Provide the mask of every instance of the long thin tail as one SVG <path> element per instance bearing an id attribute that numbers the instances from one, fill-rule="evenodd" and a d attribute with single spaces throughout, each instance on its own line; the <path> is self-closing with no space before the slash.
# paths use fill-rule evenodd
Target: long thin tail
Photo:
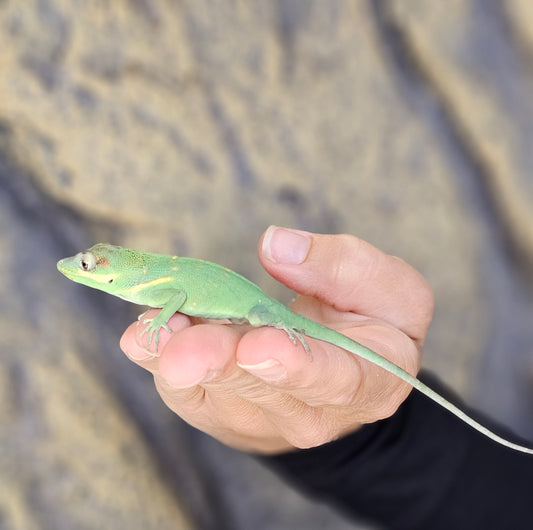
<path id="1" fill-rule="evenodd" d="M 385 358 L 344 335 L 319 324 L 313 322 L 309 330 L 305 329 L 300 330 L 307 336 L 340 346 L 350 352 L 379 366 L 403 380 L 466 423 L 476 430 L 498 443 L 514 450 L 529 454 L 533 454 L 533 449 L 525 447 L 507 440 L 494 433 L 469 416 L 429 387 L 401 368 Z M 317 329 L 316 333 L 310 330 Z M 316 328 L 317 324 L 321 328 Z"/>

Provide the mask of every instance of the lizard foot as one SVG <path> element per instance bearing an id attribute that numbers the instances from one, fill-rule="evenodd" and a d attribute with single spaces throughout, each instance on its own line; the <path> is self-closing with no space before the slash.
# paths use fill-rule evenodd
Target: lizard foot
<path id="1" fill-rule="evenodd" d="M 309 347 L 305 339 L 305 334 L 304 330 L 293 328 L 288 328 L 282 327 L 278 329 L 283 329 L 288 335 L 292 342 L 297 346 L 299 342 L 303 346 L 306 353 L 312 362 L 313 357 Z"/>
<path id="2" fill-rule="evenodd" d="M 149 352 L 150 345 L 154 342 L 155 344 L 155 354 L 157 354 L 160 337 L 159 336 L 161 328 L 164 328 L 166 331 L 171 332 L 171 330 L 167 323 L 161 319 L 158 318 L 159 315 L 153 318 L 144 318 L 144 313 L 138 317 L 138 321 L 146 326 L 142 331 L 140 335 L 141 339 L 145 335 L 147 335 L 147 347 Z"/>

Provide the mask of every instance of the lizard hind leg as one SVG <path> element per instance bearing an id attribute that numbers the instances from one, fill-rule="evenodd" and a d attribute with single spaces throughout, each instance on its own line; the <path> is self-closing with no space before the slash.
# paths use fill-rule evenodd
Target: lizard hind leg
<path id="1" fill-rule="evenodd" d="M 247 320 L 253 326 L 268 326 L 285 331 L 291 340 L 296 345 L 301 344 L 309 358 L 312 360 L 312 355 L 309 347 L 305 339 L 305 330 L 289 326 L 281 319 L 277 316 L 265 305 L 260 304 L 253 307 L 250 311 Z"/>
<path id="2" fill-rule="evenodd" d="M 313 357 L 308 344 L 305 339 L 304 330 L 294 328 L 290 328 L 283 326 L 280 327 L 276 326 L 278 329 L 282 329 L 287 333 L 292 342 L 296 345 L 299 343 L 303 346 L 306 353 L 312 362 Z"/>

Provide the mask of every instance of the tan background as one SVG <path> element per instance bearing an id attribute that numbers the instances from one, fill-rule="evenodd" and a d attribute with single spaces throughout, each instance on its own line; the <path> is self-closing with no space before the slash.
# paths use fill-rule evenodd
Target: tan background
<path id="1" fill-rule="evenodd" d="M 230 450 L 185 425 L 160 403 L 149 376 L 127 361 L 118 348 L 118 337 L 139 309 L 63 280 L 54 268 L 56 260 L 100 241 L 209 259 L 239 270 L 284 302 L 291 296 L 260 269 L 255 248 L 261 232 L 271 223 L 316 231 L 353 233 L 410 262 L 425 274 L 436 292 L 437 307 L 424 362 L 470 402 L 533 440 L 533 294 L 531 289 L 533 266 L 533 99 L 533 9 L 527 0 L 495 1 L 264 1 L 46 0 L 27 2 L 4 0 L 0 2 L 0 354 L 0 527 L 8 529 L 237 529 L 369 528 L 344 521 L 331 510 L 300 497 L 248 456 Z"/>

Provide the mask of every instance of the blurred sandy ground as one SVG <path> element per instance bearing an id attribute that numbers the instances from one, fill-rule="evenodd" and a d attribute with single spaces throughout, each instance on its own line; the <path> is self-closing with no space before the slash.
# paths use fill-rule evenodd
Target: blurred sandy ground
<path id="1" fill-rule="evenodd" d="M 0 529 L 301 529 L 370 528 L 344 521 L 332 511 L 293 492 L 251 458 L 226 448 L 187 426 L 160 403 L 149 376 L 127 361 L 118 348 L 118 337 L 139 309 L 66 281 L 55 270 L 55 261 L 99 241 L 209 259 L 238 270 L 285 302 L 292 296 L 264 274 L 256 259 L 257 238 L 270 223 L 321 232 L 350 232 L 410 262 L 425 274 L 436 292 L 437 308 L 424 363 L 472 403 L 529 438 L 533 438 L 532 272 L 533 268 L 533 149 L 533 8 L 527 0 L 428 1 L 180 1 L 131 0 L 71 2 L 66 0 L 12 1 L 0 1 L 0 344 Z"/>

